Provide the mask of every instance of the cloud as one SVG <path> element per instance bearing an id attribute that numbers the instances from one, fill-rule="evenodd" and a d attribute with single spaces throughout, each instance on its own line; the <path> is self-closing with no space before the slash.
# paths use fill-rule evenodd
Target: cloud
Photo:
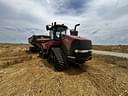
<path id="1" fill-rule="evenodd" d="M 128 33 L 128 28 L 127 24 L 128 18 L 128 12 L 126 11 L 128 7 L 128 4 L 126 0 L 118 1 L 120 0 L 99 0 L 99 2 L 96 1 L 98 0 L 92 0 L 94 1 L 90 2 L 90 6 L 86 12 L 86 13 L 81 16 L 85 19 L 83 19 L 83 22 L 81 22 L 83 26 L 81 30 L 89 33 L 86 33 L 86 36 L 92 39 L 94 43 L 101 44 L 125 44 L 123 43 L 128 44 L 128 39 L 127 41 Z M 96 33 L 94 34 L 90 34 L 94 32 L 96 31 Z M 125 33 L 125 37 L 124 35 Z"/>
<path id="2" fill-rule="evenodd" d="M 87 5 L 90 0 L 53 0 L 55 1 L 51 0 L 52 2 L 51 1 L 52 5 L 51 5 L 55 10 L 55 14 L 60 15 L 66 15 L 64 14 L 71 15 L 78 15 L 82 14 L 85 10 L 82 9 L 86 7 L 85 5 Z"/>
<path id="3" fill-rule="evenodd" d="M 9 4 L 8 1 L 1 0 L 0 3 L 0 23 L 1 21 L 0 26 L 0 42 L 17 42 L 22 43 L 27 42 L 27 36 L 29 36 L 33 34 L 33 32 L 34 30 L 34 33 L 39 34 L 43 31 L 42 28 L 46 22 L 48 16 L 45 16 L 45 12 L 43 11 L 41 11 L 41 4 L 40 7 L 35 7 L 39 4 L 36 5 L 35 3 L 37 3 L 33 1 L 29 2 L 29 0 L 23 1 L 24 0 L 17 2 L 19 1 L 13 0 L 9 0 L 10 2 Z M 33 5 L 35 4 L 35 6 Z M 45 17 L 47 18 L 44 18 Z"/>
<path id="4" fill-rule="evenodd" d="M 128 19 L 128 11 L 127 13 L 128 8 L 128 4 L 127 0 L 75 0 L 0 0 L 0 23 L 1 21 L 0 25 L 0 42 L 27 42 L 27 36 L 29 36 L 34 33 L 35 34 L 47 34 L 45 31 L 45 25 L 50 23 L 54 21 L 56 21 L 59 23 L 64 23 L 70 27 L 68 28 L 73 28 L 76 23 L 80 23 L 81 25 L 79 28 L 79 34 L 86 38 L 93 40 L 93 43 L 98 44 L 128 44 L 128 39 L 127 41 L 128 33 L 128 23 L 127 25 Z"/>

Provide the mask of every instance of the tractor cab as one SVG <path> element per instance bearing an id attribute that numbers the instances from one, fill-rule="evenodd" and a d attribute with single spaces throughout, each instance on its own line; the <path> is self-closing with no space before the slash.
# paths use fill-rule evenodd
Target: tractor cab
<path id="1" fill-rule="evenodd" d="M 46 26 L 46 30 L 47 30 L 51 31 L 49 33 L 50 39 L 54 40 L 58 40 L 63 39 L 63 38 L 66 34 L 68 27 L 63 24 L 62 25 L 58 24 L 57 25 L 55 21 L 54 25 L 52 22 L 52 25 L 48 25 Z"/>

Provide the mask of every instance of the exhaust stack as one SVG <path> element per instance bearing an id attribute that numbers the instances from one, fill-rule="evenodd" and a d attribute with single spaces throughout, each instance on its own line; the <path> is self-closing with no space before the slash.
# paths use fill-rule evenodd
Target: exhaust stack
<path id="1" fill-rule="evenodd" d="M 76 30 L 77 26 L 80 26 L 80 24 L 76 24 L 74 28 L 75 29 L 70 30 L 70 34 L 76 36 L 78 36 L 78 31 Z"/>

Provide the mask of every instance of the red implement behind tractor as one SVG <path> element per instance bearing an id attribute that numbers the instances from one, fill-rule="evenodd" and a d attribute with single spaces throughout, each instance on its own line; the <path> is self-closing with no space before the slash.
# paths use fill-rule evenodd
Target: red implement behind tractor
<path id="1" fill-rule="evenodd" d="M 72 64 L 76 64 L 80 65 L 84 63 L 86 61 L 91 59 L 92 57 L 92 45 L 91 40 L 85 39 L 78 36 L 78 31 L 76 31 L 76 27 L 80 25 L 80 24 L 75 25 L 75 28 L 72 30 L 70 30 L 70 35 L 66 35 L 66 34 L 68 27 L 63 24 L 56 24 L 56 21 L 53 25 L 53 22 L 52 25 L 48 25 L 46 26 L 46 30 L 49 31 L 49 36 L 43 35 L 34 35 L 28 39 L 29 43 L 33 45 L 33 47 L 30 47 L 30 50 L 33 52 L 39 52 L 40 56 L 47 59 L 49 63 L 53 64 L 54 68 L 58 71 L 61 71 L 68 67 L 68 65 L 72 63 Z"/>

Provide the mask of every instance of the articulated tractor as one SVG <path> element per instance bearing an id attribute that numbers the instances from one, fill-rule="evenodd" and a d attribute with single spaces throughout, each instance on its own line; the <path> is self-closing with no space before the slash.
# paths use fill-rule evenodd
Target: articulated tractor
<path id="1" fill-rule="evenodd" d="M 75 64 L 80 65 L 84 63 L 84 62 L 92 59 L 92 44 L 91 40 L 86 39 L 79 36 L 78 35 L 78 31 L 76 29 L 80 24 L 76 24 L 74 28 L 74 29 L 70 30 L 70 35 L 67 35 L 67 30 L 69 29 L 66 25 L 62 24 L 56 24 L 56 22 L 55 22 L 50 25 L 46 25 L 46 30 L 49 31 L 49 36 L 45 35 L 34 35 L 29 38 L 28 39 L 29 43 L 33 46 L 31 48 L 30 46 L 30 51 L 33 52 L 38 52 L 42 58 L 46 58 L 50 64 L 52 64 L 57 71 L 61 71 L 67 68 L 71 64 Z"/>

